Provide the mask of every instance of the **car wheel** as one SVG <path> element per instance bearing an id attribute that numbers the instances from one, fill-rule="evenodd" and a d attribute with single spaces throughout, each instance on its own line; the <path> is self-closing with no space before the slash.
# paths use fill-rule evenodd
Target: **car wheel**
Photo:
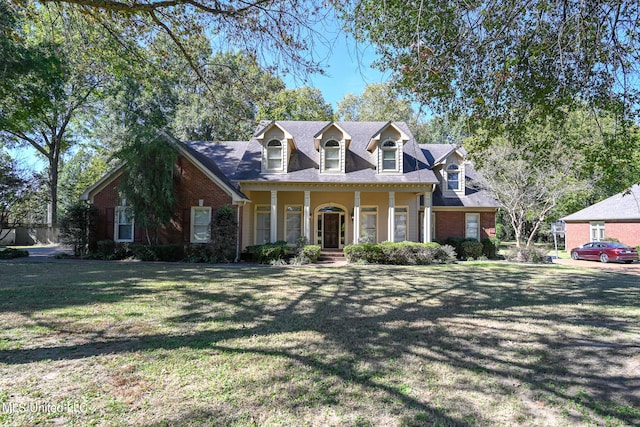
<path id="1" fill-rule="evenodd" d="M 600 261 L 603 263 L 607 263 L 609 260 L 609 258 L 607 254 L 603 253 L 600 256 Z"/>
<path id="2" fill-rule="evenodd" d="M 576 252 L 572 252 L 571 256 L 573 260 L 578 260 L 580 259 L 578 253 Z"/>

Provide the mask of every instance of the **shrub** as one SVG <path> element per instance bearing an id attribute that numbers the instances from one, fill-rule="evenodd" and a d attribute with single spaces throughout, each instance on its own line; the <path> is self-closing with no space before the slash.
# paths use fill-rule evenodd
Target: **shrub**
<path id="1" fill-rule="evenodd" d="M 500 244 L 500 240 L 495 237 L 490 238 L 486 238 L 482 240 L 483 250 L 483 254 L 489 259 L 496 259 L 499 250 Z"/>
<path id="2" fill-rule="evenodd" d="M 198 243 L 196 244 L 189 244 L 185 246 L 184 251 L 184 257 L 187 262 L 198 263 L 213 263 L 217 262 L 217 258 L 214 254 L 211 245 L 204 243 Z"/>
<path id="3" fill-rule="evenodd" d="M 26 250 L 10 248 L 3 248 L 5 249 L 0 249 L 0 259 L 12 259 L 22 257 L 28 257 L 30 253 Z"/>
<path id="4" fill-rule="evenodd" d="M 317 245 L 306 245 L 301 249 L 300 256 L 305 260 L 310 263 L 315 263 L 318 261 L 321 251 L 321 247 Z"/>
<path id="5" fill-rule="evenodd" d="M 95 250 L 90 253 L 90 257 L 96 259 L 108 260 L 115 259 L 115 252 L 116 244 L 114 240 L 108 239 L 96 241 Z"/>
<path id="6" fill-rule="evenodd" d="M 530 247 L 526 247 L 516 248 L 511 250 L 507 252 L 507 259 L 511 261 L 523 262 L 532 263 L 543 263 L 547 262 L 546 250 L 540 249 L 532 246 Z"/>
<path id="7" fill-rule="evenodd" d="M 479 259 L 483 254 L 483 245 L 481 242 L 474 240 L 465 240 L 462 245 L 463 256 L 468 259 L 472 258 L 473 259 Z"/>
<path id="8" fill-rule="evenodd" d="M 425 265 L 433 263 L 434 261 L 445 262 L 450 261 L 455 255 L 451 246 L 445 248 L 436 243 L 397 242 L 387 242 L 379 244 L 366 243 L 346 246 L 344 252 L 348 262 L 353 263 L 373 263 L 399 265 Z"/>
<path id="9" fill-rule="evenodd" d="M 216 259 L 225 262 L 233 261 L 236 256 L 236 242 L 238 226 L 233 209 L 229 205 L 224 205 L 216 211 L 211 223 L 211 241 L 210 245 L 214 256 L 209 259 Z"/>
<path id="10" fill-rule="evenodd" d="M 246 247 L 242 255 L 243 259 L 252 262 L 257 262 L 263 264 L 286 263 L 291 258 L 296 255 L 296 249 L 289 247 L 285 241 L 277 241 L 279 242 L 256 245 Z"/>

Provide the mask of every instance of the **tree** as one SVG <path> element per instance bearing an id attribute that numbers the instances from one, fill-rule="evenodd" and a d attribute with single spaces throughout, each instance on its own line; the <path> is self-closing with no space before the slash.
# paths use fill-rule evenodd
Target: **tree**
<path id="1" fill-rule="evenodd" d="M 332 121 L 334 115 L 331 105 L 327 104 L 320 90 L 306 86 L 300 88 L 284 90 L 270 97 L 258 105 L 257 120 L 288 120 L 311 121 Z"/>
<path id="2" fill-rule="evenodd" d="M 573 108 L 588 105 L 614 112 L 621 118 L 628 118 L 637 111 L 638 86 L 634 84 L 640 57 L 640 11 L 636 1 L 614 0 L 592 2 L 540 0 L 525 2 L 506 0 L 472 2 L 461 0 L 416 3 L 399 0 L 386 1 L 381 5 L 377 0 L 357 0 L 342 8 L 342 16 L 350 22 L 346 26 L 358 39 L 372 41 L 381 57 L 377 64 L 380 69 L 392 70 L 395 83 L 411 98 L 440 112 L 459 111 L 478 120 L 483 118 L 485 127 L 493 123 L 507 123 L 524 131 L 530 118 L 528 111 L 536 110 L 543 121 L 549 118 L 562 121 Z"/>
<path id="3" fill-rule="evenodd" d="M 472 151 L 476 166 L 483 176 L 479 186 L 489 191 L 500 203 L 514 232 L 517 247 L 520 248 L 523 240 L 527 247 L 533 242 L 536 235 L 552 211 L 564 197 L 586 190 L 594 182 L 580 173 L 584 157 L 582 153 L 565 150 L 563 134 L 549 124 L 545 126 L 533 122 L 530 126 L 526 137 L 518 140 L 508 140 L 503 137 L 493 137 L 488 144 L 484 141 L 480 146 Z M 489 133 L 485 132 L 474 137 L 484 139 Z"/>
<path id="4" fill-rule="evenodd" d="M 109 170 L 109 160 L 103 150 L 86 146 L 81 146 L 73 155 L 67 158 L 63 159 L 59 182 L 59 203 L 62 210 L 66 211 L 68 207 L 74 206 L 78 201 L 80 197 L 88 188 L 99 180 Z"/>
<path id="5" fill-rule="evenodd" d="M 20 207 L 29 196 L 29 190 L 28 181 L 18 173 L 15 162 L 5 152 L 0 152 L 0 241 L 15 227 L 24 222 L 26 211 Z"/>
<path id="6" fill-rule="evenodd" d="M 348 121 L 400 121 L 409 122 L 413 121 L 415 115 L 410 102 L 400 97 L 390 84 L 386 83 L 372 84 L 365 87 L 364 92 L 360 95 L 348 94 L 339 102 L 336 114 L 339 120 Z"/>

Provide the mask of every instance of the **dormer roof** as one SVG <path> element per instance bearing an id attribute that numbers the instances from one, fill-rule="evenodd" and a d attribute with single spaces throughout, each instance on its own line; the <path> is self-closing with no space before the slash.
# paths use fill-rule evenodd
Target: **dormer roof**
<path id="1" fill-rule="evenodd" d="M 335 122 L 330 122 L 325 126 L 317 133 L 313 136 L 314 142 L 314 147 L 316 151 L 319 151 L 321 142 L 324 134 L 328 131 L 333 128 L 337 129 L 343 136 L 345 143 L 346 149 L 348 149 L 351 142 L 352 138 L 342 127 Z"/>
<path id="2" fill-rule="evenodd" d="M 281 131 L 284 136 L 284 138 L 287 142 L 292 150 L 297 149 L 293 135 L 289 132 L 281 125 L 277 121 L 272 121 L 265 124 L 263 122 L 254 136 L 255 139 L 262 144 L 264 144 L 264 140 L 267 134 L 271 129 L 275 127 Z"/>
<path id="3" fill-rule="evenodd" d="M 370 152 L 373 152 L 380 142 L 383 133 L 391 126 L 400 136 L 400 143 L 404 144 L 409 141 L 410 137 L 401 129 L 393 122 L 388 122 L 381 128 L 372 136 L 366 149 Z"/>

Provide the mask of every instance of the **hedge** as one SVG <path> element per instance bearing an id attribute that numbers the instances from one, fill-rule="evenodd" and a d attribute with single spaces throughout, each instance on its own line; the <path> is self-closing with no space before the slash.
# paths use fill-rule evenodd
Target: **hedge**
<path id="1" fill-rule="evenodd" d="M 435 262 L 447 262 L 455 259 L 455 254 L 452 246 L 442 246 L 437 243 L 393 242 L 386 242 L 378 244 L 368 243 L 348 245 L 344 249 L 344 253 L 347 260 L 350 263 L 390 264 L 395 265 L 424 265 L 431 264 Z"/>
<path id="2" fill-rule="evenodd" d="M 0 249 L 0 259 L 12 259 L 22 257 L 28 257 L 30 253 L 26 250 L 10 248 L 3 248 L 5 249 Z"/>

